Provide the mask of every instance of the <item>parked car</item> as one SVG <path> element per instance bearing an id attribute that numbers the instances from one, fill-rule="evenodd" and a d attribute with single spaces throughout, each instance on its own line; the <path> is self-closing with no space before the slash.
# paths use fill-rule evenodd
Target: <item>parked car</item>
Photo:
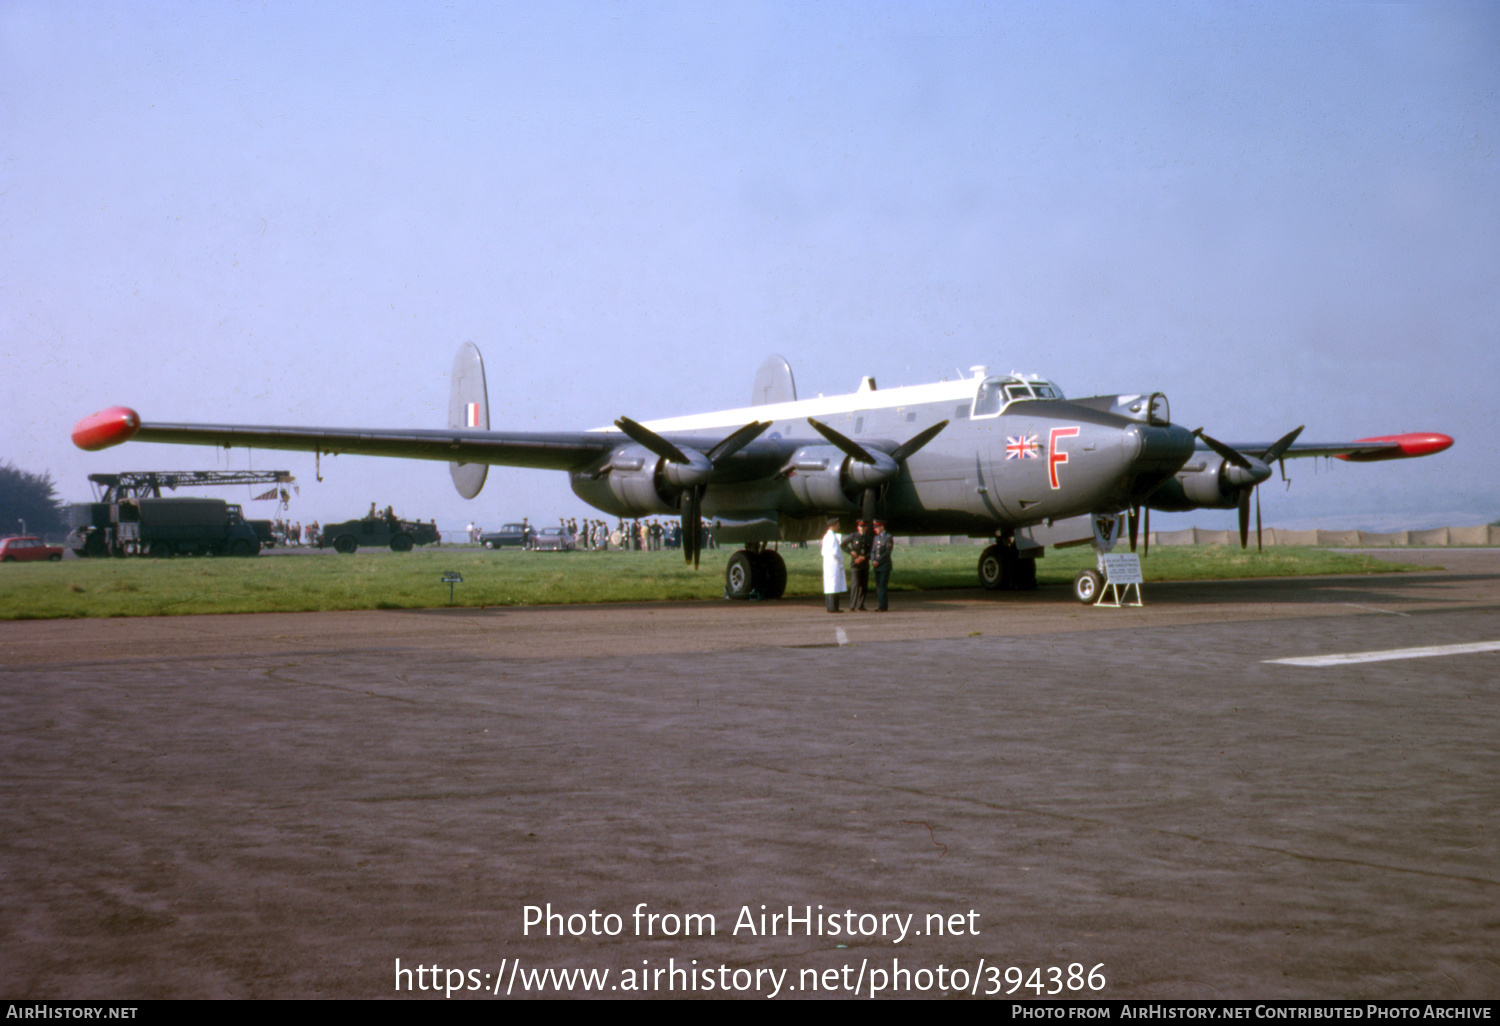
<path id="1" fill-rule="evenodd" d="M 518 523 L 504 524 L 498 531 L 481 534 L 480 541 L 485 548 L 491 550 L 511 547 L 529 549 L 533 546 L 536 532 L 528 525 Z"/>
<path id="2" fill-rule="evenodd" d="M 536 535 L 533 545 L 534 549 L 540 551 L 572 551 L 576 548 L 573 536 L 560 527 L 545 527 Z"/>
<path id="3" fill-rule="evenodd" d="M 63 551 L 61 547 L 48 545 L 40 538 L 33 536 L 14 536 L 0 539 L 0 562 L 33 561 L 47 560 L 52 561 L 62 560 Z"/>

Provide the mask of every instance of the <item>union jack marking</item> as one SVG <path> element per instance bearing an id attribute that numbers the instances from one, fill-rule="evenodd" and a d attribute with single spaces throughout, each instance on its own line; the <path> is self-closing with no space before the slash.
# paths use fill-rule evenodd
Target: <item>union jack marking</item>
<path id="1" fill-rule="evenodd" d="M 1039 458 L 1039 439 L 1034 433 L 1023 437 L 1007 437 L 1006 459 Z"/>

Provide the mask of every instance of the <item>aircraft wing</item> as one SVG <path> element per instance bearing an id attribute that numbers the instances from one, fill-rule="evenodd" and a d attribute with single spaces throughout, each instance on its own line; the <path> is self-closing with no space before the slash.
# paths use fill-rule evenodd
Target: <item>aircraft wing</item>
<path id="1" fill-rule="evenodd" d="M 78 447 L 92 452 L 132 441 L 424 459 L 449 463 L 495 465 L 568 471 L 583 469 L 602 460 L 619 447 L 633 443 L 624 433 L 612 431 L 550 432 L 489 431 L 464 428 L 432 429 L 375 429 L 161 423 L 142 422 L 135 410 L 116 406 L 79 421 L 71 436 Z M 726 456 L 732 478 L 774 473 L 801 443 L 789 440 L 753 439 Z M 697 433 L 663 435 L 668 442 L 707 450 L 722 438 L 705 439 Z"/>
<path id="2" fill-rule="evenodd" d="M 626 441 L 620 434 L 582 432 L 499 432 L 468 429 L 368 429 L 160 423 L 144 423 L 133 410 L 117 406 L 80 421 L 73 433 L 73 441 L 82 449 L 93 451 L 132 441 L 428 459 L 445 462 L 504 465 L 542 469 L 568 470 L 587 465 Z"/>
<path id="3" fill-rule="evenodd" d="M 1453 444 L 1453 439 L 1442 433 L 1419 432 L 1330 443 L 1296 442 L 1287 447 L 1281 458 L 1311 457 L 1318 456 L 1335 457 L 1354 462 L 1369 462 L 1425 456 L 1445 450 Z M 1271 442 L 1241 443 L 1228 443 L 1236 452 L 1258 454 L 1269 450 L 1277 443 Z M 1198 448 L 1203 451 L 1212 448 L 1200 442 Z"/>

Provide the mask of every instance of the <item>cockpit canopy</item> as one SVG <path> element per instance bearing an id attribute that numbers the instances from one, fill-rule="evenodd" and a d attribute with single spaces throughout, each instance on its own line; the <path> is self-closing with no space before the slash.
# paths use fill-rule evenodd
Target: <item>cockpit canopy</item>
<path id="1" fill-rule="evenodd" d="M 1061 400 L 1066 397 L 1058 386 L 1035 375 L 1024 375 L 1013 373 L 1006 376 L 986 377 L 979 385 L 974 402 L 972 416 L 976 418 L 997 415 L 1012 402 L 1039 399 Z"/>

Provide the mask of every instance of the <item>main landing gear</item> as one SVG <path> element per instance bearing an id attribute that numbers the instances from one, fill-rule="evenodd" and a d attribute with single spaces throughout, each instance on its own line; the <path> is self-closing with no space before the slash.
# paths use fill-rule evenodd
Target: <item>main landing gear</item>
<path id="1" fill-rule="evenodd" d="M 978 563 L 978 573 L 981 584 L 985 589 L 995 591 L 1024 591 L 1035 590 L 1037 586 L 1035 559 L 1021 557 L 1018 552 L 1014 531 L 1003 531 L 999 541 L 983 550 Z"/>
<path id="2" fill-rule="evenodd" d="M 725 570 L 725 597 L 731 599 L 777 599 L 783 596 L 787 581 L 786 565 L 779 553 L 757 544 L 735 552 L 730 558 Z"/>

